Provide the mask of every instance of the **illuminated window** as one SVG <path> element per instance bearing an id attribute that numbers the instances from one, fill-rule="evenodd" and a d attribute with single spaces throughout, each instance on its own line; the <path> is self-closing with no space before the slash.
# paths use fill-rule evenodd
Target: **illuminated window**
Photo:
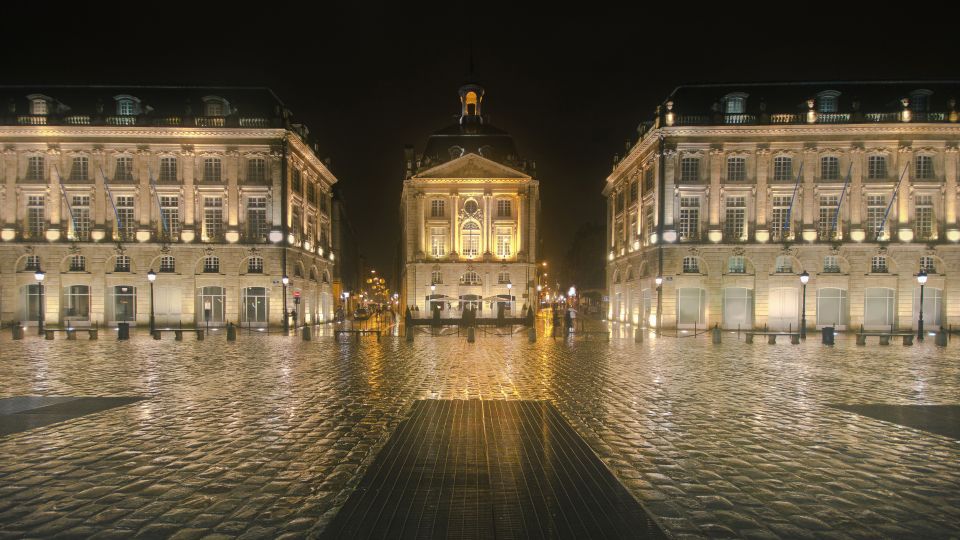
<path id="1" fill-rule="evenodd" d="M 89 195 L 74 195 L 71 199 L 71 223 L 74 240 L 85 241 L 89 239 L 91 223 L 91 200 Z"/>
<path id="2" fill-rule="evenodd" d="M 171 273 L 176 272 L 175 257 L 171 256 L 161 256 L 160 262 L 159 271 L 166 273 Z"/>
<path id="3" fill-rule="evenodd" d="M 31 101 L 31 114 L 36 115 L 47 115 L 49 110 L 48 103 L 45 99 L 38 98 Z"/>
<path id="4" fill-rule="evenodd" d="M 929 274 L 936 274 L 936 264 L 934 256 L 920 256 L 920 269 Z"/>
<path id="5" fill-rule="evenodd" d="M 868 179 L 884 179 L 888 178 L 886 157 L 882 155 L 872 155 L 868 157 Z"/>
<path id="6" fill-rule="evenodd" d="M 72 161 L 69 178 L 70 181 L 84 182 L 89 180 L 89 161 L 87 157 L 74 157 Z"/>
<path id="7" fill-rule="evenodd" d="M 436 218 L 443 218 L 445 215 L 445 201 L 442 199 L 431 199 L 431 217 Z"/>
<path id="8" fill-rule="evenodd" d="M 114 181 L 133 181 L 133 158 L 129 156 L 121 156 L 116 158 L 114 176 Z M 163 163 L 164 159 L 174 159 L 174 179 L 175 177 L 175 158 L 165 158 L 161 160 L 161 180 L 164 180 L 163 173 Z"/>
<path id="9" fill-rule="evenodd" d="M 728 260 L 728 273 L 746 273 L 745 257 L 743 256 L 731 256 Z"/>
<path id="10" fill-rule="evenodd" d="M 205 116 L 224 116 L 224 105 L 222 101 L 216 100 L 212 100 L 205 103 Z"/>
<path id="11" fill-rule="evenodd" d="M 726 198 L 726 212 L 724 224 L 724 234 L 728 241 L 741 241 L 746 240 L 746 196 L 731 196 Z"/>
<path id="12" fill-rule="evenodd" d="M 699 265 L 699 261 L 697 257 L 689 257 L 683 257 L 682 265 L 682 269 L 683 273 L 700 273 Z"/>
<path id="13" fill-rule="evenodd" d="M 203 225 L 204 241 L 215 241 L 220 239 L 222 233 L 223 223 L 223 199 L 220 197 L 204 197 L 203 200 L 204 207 L 203 208 L 204 215 Z"/>
<path id="14" fill-rule="evenodd" d="M 478 96 L 475 92 L 471 91 L 467 92 L 464 98 L 464 102 L 466 109 L 466 115 L 473 115 L 477 114 Z"/>
<path id="15" fill-rule="evenodd" d="M 934 179 L 933 158 L 934 157 L 922 155 L 916 157 L 915 164 L 915 178 L 922 180 Z"/>
<path id="16" fill-rule="evenodd" d="M 248 259 L 247 273 L 263 273 L 264 262 L 263 258 L 258 256 L 253 256 Z"/>
<path id="17" fill-rule="evenodd" d="M 266 160 L 261 158 L 248 159 L 247 166 L 247 181 L 260 183 L 266 181 Z"/>
<path id="18" fill-rule="evenodd" d="M 777 256 L 775 264 L 775 273 L 793 273 L 793 261 L 792 257 L 788 256 Z"/>
<path id="19" fill-rule="evenodd" d="M 220 270 L 220 261 L 218 257 L 214 256 L 206 256 L 204 258 L 203 273 L 218 273 Z"/>
<path id="20" fill-rule="evenodd" d="M 497 202 L 497 217 L 511 217 L 512 215 L 511 201 L 507 199 L 498 199 Z"/>
<path id="21" fill-rule="evenodd" d="M 114 272 L 130 272 L 131 266 L 131 258 L 126 255 L 118 255 L 115 259 Z"/>
<path id="22" fill-rule="evenodd" d="M 833 240 L 837 235 L 835 229 L 835 225 L 840 226 L 836 219 L 839 202 L 839 195 L 821 195 L 819 198 L 819 213 L 817 225 L 818 235 L 818 240 Z"/>
<path id="23" fill-rule="evenodd" d="M 817 112 L 822 113 L 836 113 L 838 110 L 838 104 L 839 92 L 830 90 L 819 93 L 817 96 L 816 101 Z"/>
<path id="24" fill-rule="evenodd" d="M 481 285 L 481 281 L 480 277 L 478 273 L 474 271 L 468 271 L 462 275 L 459 282 L 463 285 Z"/>
<path id="25" fill-rule="evenodd" d="M 504 284 L 511 283 L 511 279 L 510 274 L 509 272 L 499 272 L 498 275 L 498 283 L 500 284 Z"/>
<path id="26" fill-rule="evenodd" d="M 732 94 L 724 97 L 724 114 L 743 114 L 745 111 L 745 106 L 746 98 L 744 95 Z"/>
<path id="27" fill-rule="evenodd" d="M 839 180 L 839 158 L 835 156 L 825 156 L 820 159 L 821 169 L 821 180 Z"/>
<path id="28" fill-rule="evenodd" d="M 447 229 L 442 227 L 431 227 L 431 255 L 436 258 L 444 257 L 447 253 L 446 249 Z"/>
<path id="29" fill-rule="evenodd" d="M 680 215 L 678 231 L 681 240 L 697 240 L 699 237 L 699 221 L 700 197 L 680 197 Z"/>
<path id="30" fill-rule="evenodd" d="M 134 196 L 117 196 L 115 204 L 117 217 L 116 230 L 116 240 L 129 241 L 134 239 L 136 231 L 135 215 Z"/>
<path id="31" fill-rule="evenodd" d="M 700 159 L 696 157 L 685 157 L 681 159 L 681 169 L 680 182 L 695 182 L 699 181 L 699 171 Z"/>
<path id="32" fill-rule="evenodd" d="M 117 101 L 117 115 L 124 116 L 130 116 L 136 114 L 135 102 L 130 99 L 121 99 Z"/>
<path id="33" fill-rule="evenodd" d="M 882 255 L 877 255 L 872 257 L 871 262 L 871 273 L 888 273 L 887 257 Z"/>
<path id="34" fill-rule="evenodd" d="M 469 258 L 473 258 L 479 256 L 480 238 L 480 228 L 478 224 L 474 222 L 468 222 L 463 225 L 462 234 L 463 255 Z"/>
<path id="35" fill-rule="evenodd" d="M 81 255 L 74 255 L 70 257 L 69 271 L 80 272 L 85 271 L 85 257 Z"/>
<path id="36" fill-rule="evenodd" d="M 28 181 L 40 181 L 44 180 L 45 174 L 45 160 L 43 156 L 32 156 L 28 158 L 26 175 L 25 179 Z"/>
<path id="37" fill-rule="evenodd" d="M 164 157 L 160 159 L 160 174 L 159 181 L 164 182 L 173 182 L 177 181 L 177 158 L 173 157 Z"/>
<path id="38" fill-rule="evenodd" d="M 771 208 L 771 216 L 770 231 L 772 240 L 789 239 L 791 226 L 789 216 L 792 196 L 773 196 Z"/>
<path id="39" fill-rule="evenodd" d="M 511 257 L 512 231 L 510 227 L 496 227 L 496 255 L 500 258 L 507 258 Z"/>
<path id="40" fill-rule="evenodd" d="M 932 195 L 915 195 L 915 205 L 914 228 L 915 235 L 918 240 L 929 240 L 935 237 L 933 197 Z"/>
<path id="41" fill-rule="evenodd" d="M 785 181 L 792 180 L 792 165 L 793 161 L 791 157 L 787 156 L 779 156 L 774 158 L 774 181 Z"/>
<path id="42" fill-rule="evenodd" d="M 160 196 L 161 222 L 161 234 L 165 235 L 168 239 L 172 239 L 180 234 L 179 196 Z"/>
<path id="43" fill-rule="evenodd" d="M 867 195 L 867 210 L 866 219 L 864 223 L 868 239 L 873 240 L 877 239 L 883 229 L 885 213 L 886 213 L 886 199 L 884 195 Z"/>
<path id="44" fill-rule="evenodd" d="M 433 285 L 442 284 L 443 282 L 442 276 L 442 272 L 438 270 L 433 270 L 431 273 L 431 284 Z"/>
<path id="45" fill-rule="evenodd" d="M 837 256 L 830 255 L 824 257 L 823 268 L 823 273 L 840 273 L 841 271 L 839 260 Z"/>
<path id="46" fill-rule="evenodd" d="M 220 182 L 221 180 L 222 164 L 220 158 L 204 158 L 204 176 L 203 178 L 205 182 Z"/>
<path id="47" fill-rule="evenodd" d="M 734 156 L 727 159 L 727 181 L 746 181 L 746 158 L 738 156 Z"/>

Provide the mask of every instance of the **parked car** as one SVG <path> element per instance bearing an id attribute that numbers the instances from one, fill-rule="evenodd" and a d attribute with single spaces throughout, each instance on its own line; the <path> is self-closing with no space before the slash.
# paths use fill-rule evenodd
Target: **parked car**
<path id="1" fill-rule="evenodd" d="M 365 306 L 357 309 L 354 313 L 354 320 L 366 320 L 370 318 L 370 313 Z"/>

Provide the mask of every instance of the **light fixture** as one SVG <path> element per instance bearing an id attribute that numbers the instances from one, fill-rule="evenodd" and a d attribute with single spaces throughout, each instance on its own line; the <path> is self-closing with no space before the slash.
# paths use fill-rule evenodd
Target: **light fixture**
<path id="1" fill-rule="evenodd" d="M 157 277 L 157 273 L 150 269 L 147 274 L 147 278 L 151 283 L 155 281 Z"/>
<path id="2" fill-rule="evenodd" d="M 811 277 L 807 271 L 803 271 L 800 275 L 800 280 L 802 284 L 806 285 Z"/>
<path id="3" fill-rule="evenodd" d="M 663 277 L 658 275 L 655 279 L 655 283 L 657 287 L 660 287 L 662 285 L 663 281 Z"/>
<path id="4" fill-rule="evenodd" d="M 45 277 L 45 272 L 39 269 L 37 270 L 36 270 L 34 275 L 37 282 L 41 283 L 44 281 Z"/>
<path id="5" fill-rule="evenodd" d="M 289 285 L 289 281 L 290 281 L 288 276 L 284 275 L 281 280 L 284 286 Z"/>
<path id="6" fill-rule="evenodd" d="M 924 285 L 927 281 L 928 277 L 928 274 L 924 271 L 926 270 L 921 269 L 917 276 L 916 275 L 917 281 L 920 285 Z"/>

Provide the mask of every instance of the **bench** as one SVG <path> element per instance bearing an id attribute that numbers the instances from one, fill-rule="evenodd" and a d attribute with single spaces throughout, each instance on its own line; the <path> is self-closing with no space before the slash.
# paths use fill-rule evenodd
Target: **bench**
<path id="1" fill-rule="evenodd" d="M 160 340 L 163 332 L 173 332 L 175 336 L 175 341 L 183 341 L 183 332 L 195 333 L 197 341 L 204 340 L 204 329 L 186 329 L 178 328 L 174 329 L 170 328 L 165 328 L 163 329 L 154 329 L 152 333 L 153 340 Z"/>
<path id="2" fill-rule="evenodd" d="M 90 328 L 84 329 L 76 328 L 56 329 L 44 328 L 44 336 L 46 340 L 55 340 L 55 333 L 60 332 L 65 333 L 68 340 L 76 340 L 77 331 L 84 331 L 88 332 L 89 340 L 98 340 L 98 328 Z"/>
<path id="3" fill-rule="evenodd" d="M 768 336 L 768 344 L 775 344 L 777 336 L 790 336 L 792 344 L 799 344 L 800 340 L 800 332 L 771 331 L 749 331 L 745 333 L 745 342 L 748 344 L 752 344 L 755 335 L 764 336 Z"/>
<path id="4" fill-rule="evenodd" d="M 879 345 L 890 345 L 890 338 L 900 337 L 904 346 L 912 346 L 914 335 L 912 332 L 864 332 L 862 331 L 857 334 L 857 345 L 866 345 L 866 337 L 879 336 Z"/>
<path id="5" fill-rule="evenodd" d="M 379 342 L 381 335 L 381 331 L 378 329 L 373 330 L 359 329 L 334 329 L 334 336 L 335 340 L 339 339 L 340 335 L 348 334 L 347 335 L 353 334 L 356 338 L 356 341 L 359 341 L 361 336 L 369 334 L 375 334 Z"/>

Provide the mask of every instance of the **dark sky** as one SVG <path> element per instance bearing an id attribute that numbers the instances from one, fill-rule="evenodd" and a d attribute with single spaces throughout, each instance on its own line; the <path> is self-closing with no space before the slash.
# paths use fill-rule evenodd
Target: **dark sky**
<path id="1" fill-rule="evenodd" d="M 616 152 L 622 153 L 625 138 L 636 138 L 635 128 L 677 84 L 699 82 L 936 78 L 960 78 L 955 35 L 957 14 L 905 10 L 900 16 L 891 9 L 875 18 L 824 16 L 826 6 L 777 14 L 768 7 L 754 17 L 741 13 L 727 18 L 709 13 L 691 14 L 697 4 L 672 4 L 670 13 L 612 11 L 552 17 L 510 9 L 500 14 L 487 4 L 469 4 L 487 15 L 464 11 L 445 17 L 421 15 L 426 9 L 384 16 L 374 4 L 363 14 L 304 13 L 299 21 L 296 9 L 278 9 L 282 15 L 242 10 L 172 17 L 159 13 L 122 21 L 105 16 L 61 13 L 42 25 L 44 39 L 36 39 L 41 26 L 6 25 L 30 29 L 31 35 L 2 34 L 4 84 L 161 84 L 270 86 L 311 129 L 343 186 L 363 254 L 378 268 L 392 265 L 397 240 L 402 148 L 408 142 L 421 150 L 429 133 L 450 123 L 458 108 L 457 88 L 465 82 L 471 39 L 475 58 L 475 79 L 486 88 L 485 110 L 494 124 L 512 133 L 524 158 L 536 160 L 542 195 L 545 257 L 556 260 L 569 248 L 567 240 L 582 222 L 603 220 L 602 186 Z M 738 9 L 749 13 L 749 4 L 737 4 Z"/>

